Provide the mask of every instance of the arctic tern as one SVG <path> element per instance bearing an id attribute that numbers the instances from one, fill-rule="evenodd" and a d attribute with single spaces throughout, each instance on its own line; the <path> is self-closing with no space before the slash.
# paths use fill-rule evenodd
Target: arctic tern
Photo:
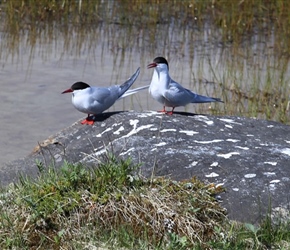
<path id="1" fill-rule="evenodd" d="M 167 60 L 163 57 L 157 57 L 146 67 L 150 68 L 154 68 L 154 71 L 149 89 L 149 92 L 153 98 L 163 105 L 163 110 L 159 111 L 171 115 L 172 115 L 175 108 L 180 106 L 184 106 L 191 103 L 197 103 L 220 102 L 224 102 L 220 98 L 216 98 L 199 95 L 195 93 L 190 90 L 183 87 L 172 79 L 169 74 L 169 66 Z M 172 109 L 170 112 L 166 111 L 164 107 L 171 107 Z"/>
<path id="2" fill-rule="evenodd" d="M 138 68 L 136 72 L 125 82 L 121 85 L 117 85 L 108 87 L 93 87 L 83 82 L 77 82 L 73 84 L 70 88 L 62 92 L 62 94 L 72 92 L 72 103 L 75 108 L 79 111 L 88 114 L 87 118 L 80 123 L 85 124 L 94 125 L 94 119 L 89 115 L 95 115 L 99 114 L 108 109 L 118 100 L 122 98 L 136 93 L 140 91 L 149 87 L 150 86 L 145 86 L 138 88 L 130 90 L 129 89 L 138 77 L 140 72 L 140 68 Z"/>

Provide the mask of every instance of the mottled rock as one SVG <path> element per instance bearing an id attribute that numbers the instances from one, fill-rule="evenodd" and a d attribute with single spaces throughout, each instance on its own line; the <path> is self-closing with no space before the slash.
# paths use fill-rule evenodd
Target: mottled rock
<path id="1" fill-rule="evenodd" d="M 27 157 L 7 164 L 1 168 L 1 183 L 5 185 L 16 180 L 19 173 L 24 173 L 30 176 L 36 176 L 38 172 L 35 161 L 41 161 L 47 165 L 51 163 L 58 167 L 66 160 L 70 162 L 83 162 L 92 163 L 108 150 L 114 152 L 123 157 L 131 157 L 135 163 L 142 163 L 141 174 L 145 176 L 160 175 L 165 175 L 177 180 L 185 179 L 196 176 L 203 181 L 225 186 L 226 192 L 221 194 L 221 205 L 227 208 L 230 219 L 255 223 L 261 220 L 270 207 L 288 209 L 290 198 L 290 127 L 276 122 L 238 117 L 199 115 L 177 112 L 173 116 L 169 116 L 154 112 L 123 112 L 119 113 L 105 113 L 99 117 L 94 126 L 84 126 L 78 122 L 60 132 L 36 147 L 33 153 Z"/>

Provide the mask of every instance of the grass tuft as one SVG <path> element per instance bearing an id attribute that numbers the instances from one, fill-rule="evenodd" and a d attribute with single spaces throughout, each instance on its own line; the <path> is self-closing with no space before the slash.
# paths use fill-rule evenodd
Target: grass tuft
<path id="1" fill-rule="evenodd" d="M 182 181 L 176 181 L 163 177 L 148 179 L 134 174 L 138 168 L 129 160 L 123 160 L 109 154 L 96 166 L 88 168 L 81 164 L 71 164 L 66 162 L 59 171 L 53 168 L 40 168 L 39 177 L 34 180 L 22 177 L 18 183 L 2 190 L 0 198 L 0 249 L 13 248 L 20 249 L 89 249 L 93 246 L 111 249 L 239 249 L 236 245 L 245 249 L 265 249 L 270 246 L 287 246 L 290 239 L 288 223 L 282 223 L 274 224 L 269 216 L 263 225 L 257 226 L 227 221 L 225 209 L 220 207 L 214 196 L 224 190 L 213 185 L 207 185 L 194 178 Z"/>
<path id="2" fill-rule="evenodd" d="M 207 186 L 195 179 L 184 182 L 176 182 L 168 179 L 158 178 L 153 181 L 133 175 L 137 167 L 132 165 L 130 160 L 120 160 L 110 154 L 104 161 L 99 163 L 97 167 L 87 168 L 80 164 L 70 164 L 66 162 L 59 172 L 53 168 L 42 169 L 36 181 L 21 177 L 19 183 L 10 189 L 9 195 L 3 201 L 1 208 L 2 220 L 1 225 L 0 246 L 4 247 L 17 246 L 28 248 L 36 248 L 41 244 L 56 247 L 64 244 L 72 239 L 83 238 L 78 230 L 89 225 L 98 234 L 105 232 L 116 235 L 125 234 L 121 232 L 129 232 L 126 242 L 133 237 L 147 240 L 151 245 L 160 242 L 166 242 L 173 237 L 176 241 L 177 236 L 185 237 L 190 244 L 212 238 L 214 234 L 214 226 L 224 218 L 225 211 L 217 203 L 212 196 L 215 188 Z M 12 240 L 4 239 L 4 235 L 14 235 Z M 10 208 L 4 212 L 4 206 Z M 121 246 L 123 240 L 119 237 Z"/>

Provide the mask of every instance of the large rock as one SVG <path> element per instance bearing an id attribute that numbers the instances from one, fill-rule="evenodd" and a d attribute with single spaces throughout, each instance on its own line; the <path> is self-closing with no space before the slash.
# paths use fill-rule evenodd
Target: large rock
<path id="1" fill-rule="evenodd" d="M 175 113 L 172 117 L 154 112 L 123 112 L 121 113 L 106 113 L 99 117 L 94 126 L 82 125 L 78 122 L 67 128 L 40 144 L 31 155 L 23 159 L 12 162 L 2 167 L 0 180 L 3 185 L 16 181 L 20 173 L 24 173 L 30 176 L 35 176 L 39 173 L 36 164 L 36 160 L 40 161 L 47 165 L 51 163 L 58 167 L 66 160 L 70 162 L 80 162 L 94 163 L 99 157 L 107 151 L 112 151 L 123 157 L 131 157 L 135 163 L 142 163 L 141 172 L 144 176 L 165 175 L 177 180 L 186 179 L 196 175 L 202 181 L 223 185 L 227 191 L 221 194 L 222 201 L 221 205 L 228 209 L 229 218 L 254 223 L 261 220 L 270 207 L 281 210 L 289 208 L 290 172 L 290 127 L 276 122 L 238 117 L 197 115 L 186 113 Z"/>

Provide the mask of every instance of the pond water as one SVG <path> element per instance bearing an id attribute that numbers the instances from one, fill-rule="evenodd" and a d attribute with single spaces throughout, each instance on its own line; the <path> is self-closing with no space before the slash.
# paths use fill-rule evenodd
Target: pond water
<path id="1" fill-rule="evenodd" d="M 132 87 L 137 87 L 149 84 L 153 71 L 145 67 L 157 56 L 164 56 L 169 60 L 171 76 L 184 86 L 204 95 L 219 97 L 224 100 L 226 104 L 208 105 L 190 105 L 175 110 L 209 114 L 248 115 L 249 96 L 253 88 L 265 89 L 268 79 L 272 81 L 284 81 L 279 85 L 277 97 L 281 91 L 286 96 L 285 90 L 289 83 L 288 60 L 281 59 L 277 62 L 273 48 L 274 39 L 271 34 L 255 40 L 254 36 L 233 50 L 232 44 L 220 43 L 220 32 L 211 26 L 204 25 L 202 30 L 189 27 L 180 28 L 173 24 L 155 25 L 154 28 L 142 29 L 138 27 L 127 27 L 109 23 L 100 25 L 90 29 L 77 31 L 73 28 L 65 31 L 56 28 L 49 32 L 45 29 L 33 39 L 28 33 L 24 32 L 15 38 L 2 32 L 0 37 L 1 49 L 0 66 L 1 83 L 0 136 L 0 164 L 25 156 L 31 152 L 38 142 L 68 126 L 86 116 L 73 108 L 70 94 L 61 95 L 62 91 L 68 88 L 76 81 L 83 81 L 94 86 L 106 86 L 122 83 L 136 71 L 137 67 L 141 67 L 141 74 Z M 137 95 L 118 102 L 108 111 L 127 110 L 159 110 L 162 106 L 151 99 L 146 90 Z M 271 107 L 280 103 L 274 97 L 271 101 Z M 239 95 L 235 95 L 238 88 Z M 259 113 L 259 106 L 255 112 Z"/>
<path id="2" fill-rule="evenodd" d="M 49 136 L 70 125 L 77 120 L 86 116 L 73 108 L 70 94 L 61 95 L 62 91 L 68 88 L 76 81 L 83 81 L 96 86 L 106 86 L 123 83 L 127 78 L 131 76 L 140 65 L 134 60 L 127 60 L 124 65 L 119 67 L 114 67 L 113 54 L 104 51 L 96 43 L 96 48 L 93 55 L 84 49 L 79 55 L 74 54 L 62 56 L 61 46 L 62 40 L 57 41 L 59 47 L 56 48 L 50 44 L 35 44 L 32 53 L 30 47 L 25 45 L 25 35 L 19 44 L 19 54 L 14 56 L 10 55 L 5 60 L 1 60 L 1 90 L 0 94 L 1 104 L 0 117 L 1 115 L 0 145 L 1 163 L 25 156 L 30 153 L 37 143 L 45 139 Z M 146 108 L 147 98 L 147 90 L 141 96 L 137 95 L 124 101 L 120 101 L 113 106 L 110 110 L 122 110 Z M 136 87 L 147 84 L 150 77 L 149 71 L 147 82 L 141 75 L 134 85 Z M 42 54 L 45 46 L 51 46 L 51 52 L 44 57 Z"/>

